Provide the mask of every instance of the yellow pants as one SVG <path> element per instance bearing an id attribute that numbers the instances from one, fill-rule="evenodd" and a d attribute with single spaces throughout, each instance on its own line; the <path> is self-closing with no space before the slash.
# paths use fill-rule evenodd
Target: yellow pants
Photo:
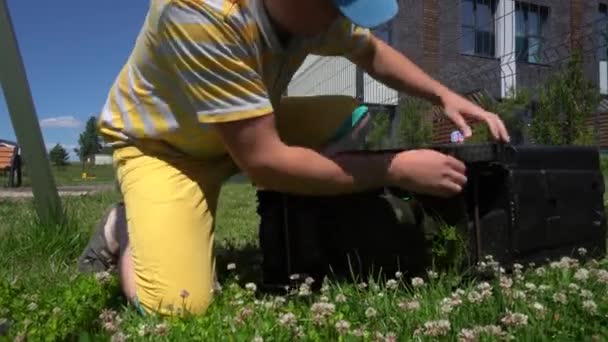
<path id="1" fill-rule="evenodd" d="M 126 205 L 129 239 L 136 281 L 136 303 L 142 311 L 170 314 L 181 308 L 193 313 L 200 313 L 206 310 L 211 301 L 215 270 L 215 262 L 213 250 L 214 238 L 214 223 L 217 203 L 222 183 L 239 171 L 227 153 L 224 158 L 209 160 L 168 153 L 164 154 L 162 149 L 130 146 L 118 149 L 113 153 L 118 182 Z M 290 145 L 296 145 L 317 149 L 322 147 L 351 116 L 358 103 L 350 97 L 336 96 L 286 98 L 276 111 L 278 131 L 283 141 Z"/>

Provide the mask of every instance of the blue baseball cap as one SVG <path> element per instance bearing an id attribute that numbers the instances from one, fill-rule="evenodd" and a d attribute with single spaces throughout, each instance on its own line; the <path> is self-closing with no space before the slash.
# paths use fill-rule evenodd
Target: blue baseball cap
<path id="1" fill-rule="evenodd" d="M 376 27 L 389 21 L 398 13 L 398 7 L 397 0 L 333 0 L 336 6 L 337 6 L 344 16 L 355 24 L 362 27 L 369 28 Z"/>

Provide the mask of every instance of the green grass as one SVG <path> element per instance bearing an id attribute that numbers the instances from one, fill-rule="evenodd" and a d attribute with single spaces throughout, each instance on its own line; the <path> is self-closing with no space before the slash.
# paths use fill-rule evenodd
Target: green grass
<path id="1" fill-rule="evenodd" d="M 219 255 L 218 263 L 223 289 L 205 315 L 179 318 L 141 317 L 131 307 L 124 306 L 114 277 L 107 280 L 79 275 L 75 270 L 75 262 L 88 237 L 88 233 L 107 206 L 119 197 L 113 192 L 64 200 L 70 215 L 70 221 L 63 227 L 45 227 L 36 222 L 30 201 L 0 202 L 0 327 L 3 317 L 12 323 L 7 340 L 25 336 L 30 340 L 120 340 L 126 336 L 133 340 L 198 341 L 286 341 L 299 338 L 308 341 L 365 341 L 454 340 L 474 335 L 485 341 L 501 340 L 511 337 L 517 341 L 579 341 L 606 340 L 608 336 L 608 263 L 604 260 L 579 264 L 567 259 L 539 269 L 531 268 L 520 274 L 510 275 L 485 283 L 463 282 L 454 275 L 441 275 L 423 280 L 423 285 L 414 288 L 410 279 L 396 277 L 392 282 L 383 284 L 371 282 L 363 286 L 327 283 L 320 293 L 310 294 L 305 285 L 283 298 L 259 293 L 246 283 L 259 277 L 259 254 L 257 250 L 257 222 L 253 188 L 247 184 L 228 184 L 223 189 L 216 232 Z M 236 270 L 227 271 L 226 264 L 236 262 Z"/>
<path id="2" fill-rule="evenodd" d="M 52 170 L 57 186 L 86 185 L 113 183 L 115 177 L 113 167 L 110 165 L 96 165 L 87 166 L 85 170 L 91 176 L 95 176 L 95 179 L 82 179 L 82 164 L 78 163 L 71 163 L 62 167 L 52 166 Z M 27 167 L 23 169 L 22 187 L 31 187 L 31 182 L 28 172 Z M 7 182 L 7 176 L 0 174 L 0 187 L 3 187 Z"/>

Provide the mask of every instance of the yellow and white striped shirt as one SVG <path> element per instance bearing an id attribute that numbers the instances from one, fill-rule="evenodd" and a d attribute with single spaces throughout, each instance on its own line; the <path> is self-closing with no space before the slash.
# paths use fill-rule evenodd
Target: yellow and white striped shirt
<path id="1" fill-rule="evenodd" d="M 267 15 L 262 0 L 151 0 L 147 16 L 130 57 L 122 69 L 110 91 L 99 120 L 101 135 L 112 145 L 143 143 L 149 140 L 161 141 L 184 153 L 196 156 L 211 156 L 224 153 L 219 141 L 208 128 L 207 124 L 245 119 L 272 113 L 294 73 L 309 54 L 349 57 L 368 42 L 369 30 L 357 27 L 341 17 L 324 35 L 306 39 L 292 39 L 286 47 L 281 45 Z"/>

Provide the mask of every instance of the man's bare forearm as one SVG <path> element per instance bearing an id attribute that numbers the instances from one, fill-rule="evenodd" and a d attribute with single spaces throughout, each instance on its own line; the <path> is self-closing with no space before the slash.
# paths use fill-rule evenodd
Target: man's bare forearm
<path id="1" fill-rule="evenodd" d="M 362 54 L 353 60 L 358 66 L 365 70 L 371 76 L 380 82 L 393 89 L 407 93 L 427 100 L 435 104 L 440 104 L 442 96 L 450 91 L 449 89 L 426 73 L 409 59 L 405 56 L 377 38 L 373 37 L 369 48 Z"/>
<path id="2" fill-rule="evenodd" d="M 394 156 L 393 154 L 365 154 L 342 153 L 332 157 L 326 157 L 313 150 L 305 148 L 284 146 L 286 147 L 273 151 L 271 160 L 261 162 L 259 167 L 254 167 L 249 170 L 250 175 L 255 183 L 266 189 L 290 193 L 309 195 L 335 195 L 359 192 L 390 185 L 391 181 L 389 171 L 391 161 Z"/>

